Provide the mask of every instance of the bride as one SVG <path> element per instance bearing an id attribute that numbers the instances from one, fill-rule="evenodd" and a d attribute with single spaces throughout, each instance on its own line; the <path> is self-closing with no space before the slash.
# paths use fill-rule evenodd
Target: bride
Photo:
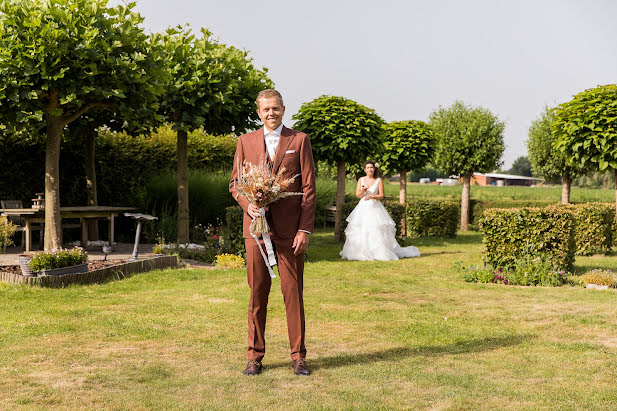
<path id="1" fill-rule="evenodd" d="M 346 239 L 343 249 L 340 254 L 342 258 L 350 260 L 383 260 L 398 260 L 399 258 L 420 256 L 419 250 L 414 246 L 400 247 L 395 238 L 396 229 L 395 223 L 379 200 L 384 198 L 384 183 L 378 176 L 377 164 L 373 161 L 368 161 L 363 165 L 366 176 L 359 179 L 357 184 L 356 195 L 360 200 L 358 204 L 346 219 L 348 223 L 345 233 Z"/>

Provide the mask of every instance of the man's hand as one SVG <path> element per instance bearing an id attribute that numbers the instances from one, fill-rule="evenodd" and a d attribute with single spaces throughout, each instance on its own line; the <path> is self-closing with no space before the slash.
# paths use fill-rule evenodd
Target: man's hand
<path id="1" fill-rule="evenodd" d="M 254 219 L 260 216 L 260 208 L 255 205 L 251 203 L 249 203 L 247 210 L 247 212 L 252 219 Z"/>
<path id="2" fill-rule="evenodd" d="M 305 232 L 301 231 L 298 231 L 295 237 L 293 242 L 292 247 L 294 250 L 294 255 L 298 255 L 304 253 L 306 250 L 308 246 L 309 242 L 309 234 Z"/>

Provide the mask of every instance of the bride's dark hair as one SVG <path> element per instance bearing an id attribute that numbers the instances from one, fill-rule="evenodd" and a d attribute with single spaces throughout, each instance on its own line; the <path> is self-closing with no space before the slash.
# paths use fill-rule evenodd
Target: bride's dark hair
<path id="1" fill-rule="evenodd" d="M 369 160 L 365 162 L 363 166 L 363 171 L 367 164 L 369 164 L 373 165 L 374 169 L 374 172 L 373 177 L 378 179 L 379 175 L 378 163 L 377 163 L 373 160 Z"/>

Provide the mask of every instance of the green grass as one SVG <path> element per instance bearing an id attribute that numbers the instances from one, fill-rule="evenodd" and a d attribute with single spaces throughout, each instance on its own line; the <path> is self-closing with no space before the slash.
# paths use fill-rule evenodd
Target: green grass
<path id="1" fill-rule="evenodd" d="M 331 230 L 312 235 L 305 275 L 308 363 L 314 372 L 309 378 L 295 377 L 289 365 L 287 333 L 282 297 L 276 279 L 271 292 L 267 331 L 268 351 L 261 376 L 249 378 L 241 375 L 245 365 L 247 288 L 244 270 L 189 269 L 156 271 L 105 284 L 52 290 L 0 284 L 0 402 L 4 408 L 113 409 L 300 409 L 401 408 L 424 409 L 613 409 L 617 399 L 617 291 L 591 291 L 578 287 L 541 288 L 465 283 L 452 265 L 481 263 L 481 234 L 472 232 L 450 240 L 421 239 L 414 242 L 422 251 L 423 257 L 392 262 L 347 262 L 337 257 L 341 246 L 333 242 Z M 577 268 L 597 267 L 617 269 L 615 257 L 577 257 Z"/>
<path id="2" fill-rule="evenodd" d="M 471 186 L 471 198 L 479 200 L 492 201 L 523 200 L 536 200 L 561 202 L 561 186 L 537 187 L 517 187 Z M 462 186 L 448 186 L 426 185 L 407 183 L 407 195 L 409 199 L 447 199 L 460 201 Z M 615 191 L 611 189 L 585 188 L 573 187 L 571 191 L 571 201 L 576 203 L 587 202 L 615 202 Z M 385 185 L 386 196 L 399 198 L 399 182 L 390 182 Z M 356 183 L 348 180 L 346 187 L 346 193 L 355 193 Z"/>

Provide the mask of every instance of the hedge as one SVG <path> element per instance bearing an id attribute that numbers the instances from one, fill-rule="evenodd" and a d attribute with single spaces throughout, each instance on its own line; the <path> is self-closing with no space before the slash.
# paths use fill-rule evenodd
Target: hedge
<path id="1" fill-rule="evenodd" d="M 494 268 L 502 267 L 508 269 L 514 268 L 517 260 L 529 255 L 547 255 L 557 267 L 566 271 L 571 271 L 576 250 L 575 235 L 575 220 L 573 214 L 567 210 L 556 208 L 523 208 L 521 209 L 490 209 L 486 210 L 480 223 L 481 228 L 484 234 L 483 241 L 485 249 L 483 257 L 485 262 L 489 264 Z"/>
<path id="2" fill-rule="evenodd" d="M 176 136 L 169 126 L 161 128 L 151 135 L 132 137 L 125 134 L 101 131 L 96 139 L 95 160 L 99 204 L 143 207 L 146 201 L 146 185 L 153 176 L 176 170 Z M 35 192 L 44 192 L 45 143 L 43 139 L 25 139 L 6 134 L 0 134 L 0 156 L 3 162 L 0 172 L 0 199 L 21 199 L 28 208 Z M 189 154 L 189 168 L 194 169 L 231 169 L 237 140 L 235 136 L 211 136 L 199 130 L 189 134 L 188 140 Z M 86 205 L 84 155 L 84 142 L 63 141 L 61 148 L 60 169 L 60 189 L 62 206 Z"/>
<path id="3" fill-rule="evenodd" d="M 536 208 L 542 208 L 550 205 L 557 204 L 553 201 L 539 200 L 514 200 L 492 201 L 484 201 L 472 199 L 470 201 L 470 210 L 469 223 L 477 226 L 482 218 L 485 210 L 491 208 L 499 208 L 503 209 L 508 208 L 521 208 L 525 207 Z"/>
<path id="4" fill-rule="evenodd" d="M 457 230 L 460 219 L 460 208 L 458 203 L 442 201 L 418 200 L 408 201 L 407 208 L 407 235 L 412 238 L 417 237 L 441 237 L 452 238 L 456 237 Z"/>
<path id="5" fill-rule="evenodd" d="M 575 220 L 575 231 L 576 255 L 590 255 L 600 253 L 606 253 L 611 251 L 614 236 L 613 227 L 615 219 L 615 205 L 611 205 L 604 203 L 584 203 L 586 204 L 552 205 L 548 209 L 558 209 L 566 211 L 572 214 Z"/>

